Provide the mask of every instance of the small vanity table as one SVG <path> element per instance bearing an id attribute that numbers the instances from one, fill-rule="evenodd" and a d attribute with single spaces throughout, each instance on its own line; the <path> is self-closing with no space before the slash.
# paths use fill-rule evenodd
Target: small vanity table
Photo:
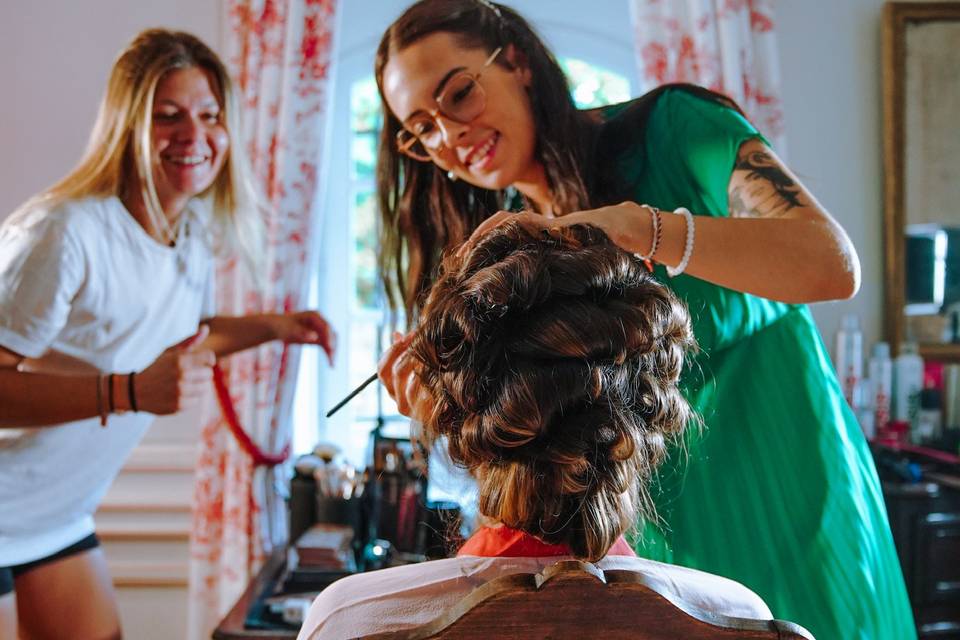
<path id="1" fill-rule="evenodd" d="M 295 640 L 298 632 L 291 630 L 245 628 L 251 611 L 264 594 L 272 593 L 277 583 L 282 577 L 286 564 L 287 549 L 277 549 L 272 553 L 238 600 L 216 628 L 212 636 L 213 640 Z"/>
<path id="2" fill-rule="evenodd" d="M 906 447 L 907 451 L 895 451 L 874 443 L 873 448 L 882 481 L 883 492 L 891 527 L 917 626 L 919 639 L 960 640 L 960 458 L 933 451 L 926 452 L 920 448 Z M 898 477 L 894 470 L 903 463 L 917 465 L 924 470 L 921 481 L 908 481 Z"/>

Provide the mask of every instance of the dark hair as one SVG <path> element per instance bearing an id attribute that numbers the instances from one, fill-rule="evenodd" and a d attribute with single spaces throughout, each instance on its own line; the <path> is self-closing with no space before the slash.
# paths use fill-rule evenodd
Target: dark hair
<path id="1" fill-rule="evenodd" d="M 586 178 L 582 173 L 590 144 L 589 118 L 576 109 L 564 74 L 557 61 L 525 19 L 504 5 L 468 0 L 421 0 L 407 9 L 383 34 L 375 60 L 375 77 L 383 99 L 383 71 L 392 53 L 436 32 L 452 33 L 463 46 L 481 48 L 490 53 L 500 46 L 512 45 L 531 70 L 530 96 L 536 130 L 536 156 L 544 166 L 559 214 L 590 207 Z M 395 137 L 402 125 L 384 102 L 384 119 L 378 153 L 377 186 L 382 221 L 380 243 L 380 267 L 391 308 L 401 302 L 411 323 L 433 276 L 442 251 L 461 243 L 486 217 L 506 206 L 505 193 L 475 187 L 463 181 L 451 182 L 435 164 L 413 160 L 396 152 Z M 497 64 L 509 65 L 501 55 Z"/>
<path id="2" fill-rule="evenodd" d="M 481 189 L 461 180 L 453 183 L 435 163 L 416 161 L 396 151 L 395 138 L 402 125 L 386 105 L 383 93 L 383 72 L 391 54 L 437 32 L 451 33 L 462 46 L 481 48 L 491 54 L 497 47 L 513 46 L 532 74 L 528 91 L 535 128 L 535 156 L 544 168 L 556 215 L 632 199 L 631 186 L 622 184 L 614 165 L 627 145 L 636 144 L 646 125 L 646 119 L 662 92 L 676 88 L 743 113 L 732 98 L 695 85 L 680 83 L 663 84 L 633 102 L 607 126 L 601 114 L 577 110 L 566 77 L 556 59 L 526 20 L 508 6 L 480 0 L 420 0 L 407 9 L 384 33 L 376 54 L 375 73 L 384 113 L 377 163 L 378 202 L 382 218 L 379 243 L 379 266 L 390 308 L 402 305 L 411 326 L 429 288 L 442 252 L 460 244 L 482 221 L 500 209 L 508 208 L 507 193 Z M 497 63 L 510 67 L 502 55 Z"/>
<path id="3" fill-rule="evenodd" d="M 480 513 L 551 543 L 568 545 L 576 557 L 597 561 L 638 518 L 653 515 L 646 485 L 666 454 L 668 442 L 680 435 L 693 413 L 677 386 L 687 351 L 695 347 L 687 309 L 670 290 L 651 276 L 641 261 L 616 247 L 598 228 L 579 224 L 548 234 L 511 221 L 491 231 L 463 253 L 448 256 L 425 303 L 412 349 L 421 381 L 435 402 L 424 424 L 422 436 L 429 446 L 445 435 L 451 459 L 477 476 Z"/>

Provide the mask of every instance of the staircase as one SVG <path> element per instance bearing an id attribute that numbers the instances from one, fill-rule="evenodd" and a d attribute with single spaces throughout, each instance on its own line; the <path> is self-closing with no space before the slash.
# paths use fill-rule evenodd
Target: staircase
<path id="1" fill-rule="evenodd" d="M 116 590 L 125 637 L 141 640 L 167 640 L 186 637 L 189 542 L 194 465 L 200 426 L 200 410 L 157 420 L 129 459 L 105 497 L 95 516 L 98 535 L 102 543 Z"/>

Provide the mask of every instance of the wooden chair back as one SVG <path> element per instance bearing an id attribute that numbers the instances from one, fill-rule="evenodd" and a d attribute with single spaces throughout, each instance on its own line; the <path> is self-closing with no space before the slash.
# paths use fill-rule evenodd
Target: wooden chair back
<path id="1" fill-rule="evenodd" d="M 492 580 L 475 589 L 457 604 L 429 623 L 409 630 L 367 636 L 364 640 L 476 640 L 485 639 L 658 640 L 662 639 L 745 640 L 814 640 L 812 635 L 799 625 L 784 621 L 735 618 L 704 610 L 658 592 L 643 574 L 634 571 L 616 570 L 602 571 L 593 564 L 576 561 L 560 561 L 538 573 L 513 574 Z"/>

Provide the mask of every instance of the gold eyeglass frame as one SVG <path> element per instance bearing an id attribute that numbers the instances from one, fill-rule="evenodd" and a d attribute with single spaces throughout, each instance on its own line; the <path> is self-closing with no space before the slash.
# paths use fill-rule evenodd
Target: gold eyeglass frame
<path id="1" fill-rule="evenodd" d="M 462 124 L 467 124 L 483 113 L 486 107 L 486 93 L 479 81 L 482 74 L 494 61 L 504 48 L 499 46 L 490 55 L 476 73 L 465 71 L 458 72 L 447 81 L 447 85 L 441 93 L 435 99 L 437 107 L 427 112 L 438 126 L 437 117 L 441 115 L 448 120 Z M 442 111 L 440 105 L 452 80 L 461 75 L 465 75 L 471 78 L 481 92 L 481 96 L 484 102 L 483 108 L 474 116 L 466 121 L 462 121 Z M 443 145 L 443 135 L 439 145 L 432 147 L 428 146 L 419 136 L 405 127 L 401 127 L 396 136 L 397 151 L 416 160 L 425 162 L 432 161 L 432 157 L 429 152 L 439 150 Z M 423 155 L 413 152 L 412 148 L 418 141 L 428 153 Z"/>

